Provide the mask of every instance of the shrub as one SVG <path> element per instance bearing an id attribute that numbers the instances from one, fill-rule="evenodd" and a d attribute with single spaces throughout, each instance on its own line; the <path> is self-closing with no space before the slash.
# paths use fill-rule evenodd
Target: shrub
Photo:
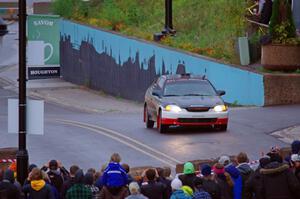
<path id="1" fill-rule="evenodd" d="M 272 17 L 271 17 L 269 29 L 272 40 L 273 43 L 290 44 L 297 43 L 296 34 L 296 30 L 293 18 L 291 9 L 290 4 L 288 0 L 274 0 L 273 3 Z"/>

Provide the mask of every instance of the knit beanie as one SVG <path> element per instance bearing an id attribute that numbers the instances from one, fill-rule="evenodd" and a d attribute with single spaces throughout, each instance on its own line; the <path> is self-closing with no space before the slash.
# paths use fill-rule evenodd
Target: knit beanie
<path id="1" fill-rule="evenodd" d="M 177 190 L 181 189 L 182 185 L 182 183 L 180 179 L 176 178 L 172 180 L 171 185 L 171 186 L 173 190 Z"/>
<path id="2" fill-rule="evenodd" d="M 206 164 L 202 166 L 201 169 L 201 173 L 203 176 L 207 176 L 211 174 L 211 167 L 208 165 Z"/>
<path id="3" fill-rule="evenodd" d="M 214 173 L 218 175 L 223 174 L 225 173 L 225 169 L 223 165 L 219 163 L 218 163 L 214 165 L 213 168 Z"/>
<path id="4" fill-rule="evenodd" d="M 194 165 L 190 162 L 186 162 L 184 165 L 184 172 L 183 170 L 184 174 L 191 174 L 195 173 Z"/>

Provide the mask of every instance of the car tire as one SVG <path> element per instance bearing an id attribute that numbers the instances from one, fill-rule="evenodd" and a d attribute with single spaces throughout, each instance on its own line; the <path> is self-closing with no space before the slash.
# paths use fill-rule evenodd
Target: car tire
<path id="1" fill-rule="evenodd" d="M 160 134 L 162 134 L 167 133 L 168 129 L 168 125 L 164 125 L 160 123 L 162 122 L 161 115 L 161 111 L 159 111 L 159 113 L 157 117 L 157 128 Z"/>
<path id="2" fill-rule="evenodd" d="M 223 131 L 221 132 L 226 131 L 227 131 L 227 124 L 222 124 L 224 125 L 219 125 L 215 126 L 215 130 L 216 129 L 219 131 Z"/>
<path id="3" fill-rule="evenodd" d="M 154 121 L 150 120 L 149 115 L 149 113 L 146 105 L 145 104 L 144 111 L 144 119 L 146 124 L 146 128 L 153 128 L 154 126 Z"/>

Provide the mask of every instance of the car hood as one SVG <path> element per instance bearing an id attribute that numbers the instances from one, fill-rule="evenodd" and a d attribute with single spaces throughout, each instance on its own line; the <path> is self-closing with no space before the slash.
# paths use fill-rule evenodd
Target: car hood
<path id="1" fill-rule="evenodd" d="M 192 107 L 213 107 L 216 105 L 220 105 L 224 104 L 223 100 L 218 96 L 177 96 L 175 97 L 163 97 L 162 101 L 162 105 L 164 106 L 172 104 L 180 106 L 181 108 Z"/>

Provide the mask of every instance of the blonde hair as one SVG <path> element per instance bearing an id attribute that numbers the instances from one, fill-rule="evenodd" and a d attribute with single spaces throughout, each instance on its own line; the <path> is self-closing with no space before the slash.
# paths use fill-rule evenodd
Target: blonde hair
<path id="1" fill-rule="evenodd" d="M 140 190 L 139 192 L 140 188 L 137 182 L 131 182 L 129 185 L 129 190 L 132 195 L 134 195 L 139 194 Z"/>
<path id="2" fill-rule="evenodd" d="M 118 153 L 114 153 L 111 155 L 110 162 L 115 162 L 120 163 L 121 162 L 121 158 L 119 154 Z"/>
<path id="3" fill-rule="evenodd" d="M 42 180 L 43 179 L 43 175 L 41 170 L 38 168 L 33 168 L 31 172 L 29 177 L 31 181 L 36 180 Z"/>

